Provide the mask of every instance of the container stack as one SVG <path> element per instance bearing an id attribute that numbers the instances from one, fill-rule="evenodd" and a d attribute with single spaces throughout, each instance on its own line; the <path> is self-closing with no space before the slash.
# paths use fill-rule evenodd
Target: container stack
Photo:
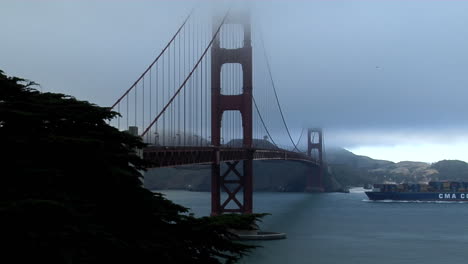
<path id="1" fill-rule="evenodd" d="M 397 190 L 397 185 L 395 184 L 374 184 L 374 188 L 376 189 L 380 189 L 381 192 L 396 192 Z M 398 191 L 400 191 L 399 189 Z"/>
<path id="2" fill-rule="evenodd" d="M 429 190 L 429 188 L 430 186 L 426 184 L 420 184 L 420 190 L 418 191 L 423 192 L 428 192 Z"/>
<path id="3" fill-rule="evenodd" d="M 409 184 L 408 187 L 409 191 L 414 192 L 420 192 L 420 184 Z"/>
<path id="4" fill-rule="evenodd" d="M 432 187 L 434 191 L 438 191 L 442 190 L 442 182 L 429 182 L 429 186 Z"/>
<path id="5" fill-rule="evenodd" d="M 450 190 L 453 192 L 458 192 L 460 187 L 460 183 L 458 182 L 451 182 L 450 185 Z"/>
<path id="6" fill-rule="evenodd" d="M 450 182 L 442 182 L 443 190 L 444 191 L 450 191 Z"/>
<path id="7" fill-rule="evenodd" d="M 468 182 L 460 182 L 459 192 L 467 192 L 468 190 Z"/>

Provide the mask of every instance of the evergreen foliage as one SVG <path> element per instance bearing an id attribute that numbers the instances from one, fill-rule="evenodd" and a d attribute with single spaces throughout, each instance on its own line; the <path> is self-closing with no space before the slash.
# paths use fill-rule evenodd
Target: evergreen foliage
<path id="1" fill-rule="evenodd" d="M 208 217 L 196 218 L 188 213 L 188 209 L 173 203 L 157 193 L 152 193 L 142 187 L 140 170 L 144 170 L 146 164 L 133 151 L 144 146 L 140 139 L 108 125 L 107 122 L 119 114 L 110 110 L 63 94 L 41 93 L 32 87 L 36 84 L 14 77 L 8 77 L 0 70 L 0 136 L 1 158 L 0 197 L 0 238 L 2 247 L 2 259 L 12 259 L 11 263 L 139 263 L 145 262 L 168 263 L 209 263 L 234 262 L 254 247 L 232 241 L 235 236 L 227 231 L 230 227 L 248 229 L 262 215 Z"/>

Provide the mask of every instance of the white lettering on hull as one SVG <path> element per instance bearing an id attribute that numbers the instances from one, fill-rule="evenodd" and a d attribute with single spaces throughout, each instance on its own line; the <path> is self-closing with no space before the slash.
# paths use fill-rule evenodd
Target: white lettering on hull
<path id="1" fill-rule="evenodd" d="M 458 195 L 454 193 L 439 193 L 438 196 L 439 199 L 468 199 L 468 193 L 463 193 Z"/>

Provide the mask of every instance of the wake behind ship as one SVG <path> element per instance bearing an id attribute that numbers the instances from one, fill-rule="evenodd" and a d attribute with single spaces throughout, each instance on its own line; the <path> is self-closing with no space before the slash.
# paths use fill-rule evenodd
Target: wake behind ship
<path id="1" fill-rule="evenodd" d="M 370 200 L 386 200 L 431 201 L 468 201 L 468 182 L 456 182 L 445 181 L 441 182 L 430 182 L 427 184 L 373 184 L 373 191 L 365 192 Z"/>

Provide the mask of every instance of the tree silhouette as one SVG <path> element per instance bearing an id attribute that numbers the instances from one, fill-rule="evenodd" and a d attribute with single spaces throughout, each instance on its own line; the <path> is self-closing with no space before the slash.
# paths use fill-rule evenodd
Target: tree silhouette
<path id="1" fill-rule="evenodd" d="M 233 262 L 254 247 L 234 242 L 228 228 L 249 228 L 261 215 L 208 217 L 196 218 L 189 214 L 187 209 L 166 199 L 160 194 L 150 192 L 142 187 L 139 170 L 144 170 L 146 163 L 136 155 L 134 150 L 145 146 L 139 138 L 120 131 L 105 123 L 119 114 L 102 107 L 61 94 L 39 92 L 33 88 L 35 84 L 15 77 L 8 77 L 0 70 L 0 146 L 1 150 L 0 205 L 0 239 L 2 243 L 2 259 L 13 259 L 9 263 L 41 262 L 48 263 L 141 263 L 151 261 L 161 263 L 212 263 Z"/>

